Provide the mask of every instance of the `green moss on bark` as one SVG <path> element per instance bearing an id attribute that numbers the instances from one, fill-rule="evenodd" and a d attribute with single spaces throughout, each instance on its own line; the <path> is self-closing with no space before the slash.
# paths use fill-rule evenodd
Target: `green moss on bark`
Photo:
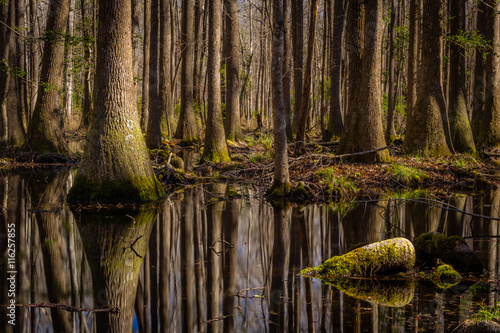
<path id="1" fill-rule="evenodd" d="M 75 181 L 67 196 L 67 202 L 104 202 L 108 203 L 131 202 L 146 202 L 158 200 L 165 196 L 165 192 L 160 182 L 154 177 L 132 177 L 122 180 L 110 180 L 98 181 L 92 178 L 77 175 Z"/>

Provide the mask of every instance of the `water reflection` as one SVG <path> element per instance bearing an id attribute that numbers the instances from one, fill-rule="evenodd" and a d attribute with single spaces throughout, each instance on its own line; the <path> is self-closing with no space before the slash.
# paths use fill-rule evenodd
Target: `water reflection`
<path id="1" fill-rule="evenodd" d="M 0 258 L 4 263 L 7 257 L 5 235 L 8 224 L 16 223 L 16 257 L 17 280 L 16 303 L 25 305 L 46 302 L 72 305 L 86 311 L 71 312 L 40 307 L 16 307 L 17 331 L 131 332 L 202 331 L 224 332 L 301 331 L 377 332 L 400 331 L 449 331 L 481 304 L 492 306 L 499 302 L 498 291 L 498 221 L 485 216 L 499 217 L 500 191 L 494 191 L 480 197 L 455 197 L 445 202 L 428 202 L 388 199 L 360 202 L 348 209 L 338 206 L 272 207 L 250 189 L 239 189 L 242 199 L 224 200 L 227 185 L 217 184 L 191 187 L 165 201 L 157 210 L 144 208 L 129 212 L 100 211 L 93 214 L 77 208 L 73 215 L 64 205 L 64 196 L 71 183 L 71 173 L 63 171 L 56 174 L 49 173 L 0 175 L 0 200 L 4 209 L 0 217 Z M 317 266 L 326 258 L 344 253 L 355 245 L 395 237 L 414 238 L 424 231 L 463 235 L 489 271 L 483 280 L 467 280 L 445 291 L 428 282 L 399 281 L 395 284 L 361 279 L 354 285 L 338 281 L 332 285 L 298 276 L 299 271 L 306 266 Z M 0 271 L 0 303 L 8 304 L 6 270 Z M 15 331 L 5 321 L 5 307 L 0 307 L 0 332 Z M 120 313 L 106 313 L 84 310 L 119 306 Z M 469 214 L 444 209 L 449 204 Z"/>

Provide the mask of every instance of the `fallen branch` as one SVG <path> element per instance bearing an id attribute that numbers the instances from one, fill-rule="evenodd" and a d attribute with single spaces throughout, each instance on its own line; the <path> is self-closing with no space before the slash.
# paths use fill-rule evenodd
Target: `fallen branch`
<path id="1" fill-rule="evenodd" d="M 120 312 L 118 307 L 114 307 L 102 309 L 92 309 L 80 308 L 65 304 L 57 303 L 32 303 L 30 304 L 16 304 L 17 307 L 44 308 L 55 308 L 71 312 L 99 312 L 116 313 Z"/>

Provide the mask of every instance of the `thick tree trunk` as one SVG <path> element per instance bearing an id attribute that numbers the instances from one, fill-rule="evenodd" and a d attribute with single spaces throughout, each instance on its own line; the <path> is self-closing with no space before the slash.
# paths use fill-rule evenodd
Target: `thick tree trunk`
<path id="1" fill-rule="evenodd" d="M 309 33 L 307 49 L 307 59 L 305 69 L 303 86 L 301 103 L 298 117 L 296 143 L 296 152 L 304 153 L 304 146 L 306 126 L 306 120 L 308 113 L 312 82 L 312 69 L 314 54 L 314 49 L 316 33 L 316 26 L 319 3 L 319 0 L 313 0 L 311 4 L 311 15 L 309 23 Z"/>
<path id="2" fill-rule="evenodd" d="M 351 43 L 347 46 L 349 59 L 349 72 L 348 103 L 345 122 L 337 154 L 341 154 L 367 151 L 385 146 L 382 124 L 381 105 L 381 67 L 382 23 L 382 0 L 365 2 L 358 0 L 350 0 L 348 6 L 346 26 L 347 30 L 346 39 Z M 360 156 L 357 160 L 368 162 L 388 161 L 390 157 L 386 150 Z"/>
<path id="3" fill-rule="evenodd" d="M 149 149 L 160 148 L 162 145 L 159 112 L 158 93 L 158 35 L 159 11 L 159 5 L 158 0 L 151 0 L 151 22 L 150 49 L 149 78 L 143 78 L 145 79 L 149 79 L 149 105 L 148 124 L 146 134 L 146 142 Z"/>
<path id="4" fill-rule="evenodd" d="M 163 188 L 154 175 L 136 110 L 133 80 L 131 26 L 131 2 L 127 0 L 111 0 L 100 3 L 99 12 L 98 50 L 94 91 L 96 96 L 95 111 L 82 160 L 72 188 L 68 196 L 68 201 L 121 202 L 138 202 L 156 200 L 164 194 Z"/>
<path id="5" fill-rule="evenodd" d="M 451 136 L 452 142 L 455 150 L 460 153 L 475 153 L 475 146 L 467 110 L 466 91 L 466 66 L 465 57 L 459 44 L 452 43 L 450 46 L 449 101 L 448 115 L 450 124 Z M 462 0 L 450 0 L 450 35 L 454 36 L 461 31 L 465 31 L 465 2 Z"/>
<path id="6" fill-rule="evenodd" d="M 441 30 L 442 2 L 433 0 L 424 0 L 423 5 L 423 9 L 424 13 L 422 23 L 422 60 L 418 78 L 419 84 L 417 88 L 417 98 L 415 106 L 408 118 L 405 142 L 403 148 L 406 153 L 419 154 L 423 156 L 434 156 L 445 155 L 450 153 L 445 136 L 443 116 L 445 113 L 445 103 L 441 83 L 441 60 L 440 52 L 441 42 Z"/>
<path id="7" fill-rule="evenodd" d="M 66 32 L 69 13 L 69 0 L 54 0 L 50 2 L 49 17 L 45 34 L 46 41 L 45 41 L 41 72 L 37 102 L 34 110 L 33 115 L 28 127 L 27 140 L 23 149 L 39 152 L 49 152 L 66 153 L 68 148 L 64 138 L 62 127 L 63 108 L 61 94 L 63 86 L 64 50 L 64 36 Z"/>
<path id="8" fill-rule="evenodd" d="M 194 87 L 193 82 L 194 52 L 194 17 L 193 13 L 194 9 L 194 0 L 186 0 L 182 2 L 182 24 L 181 41 L 182 57 L 181 80 L 181 107 L 180 114 L 175 134 L 175 138 L 181 139 L 187 141 L 199 141 L 197 125 L 195 117 L 193 102 L 193 91 Z"/>
<path id="9" fill-rule="evenodd" d="M 216 163 L 225 162 L 229 162 L 230 160 L 223 124 L 221 102 L 221 85 L 220 68 L 221 60 L 220 49 L 222 6 L 220 1 L 210 2 L 208 11 L 209 15 L 208 68 L 207 72 L 208 80 L 208 110 L 206 122 L 207 122 L 205 140 L 205 144 L 203 152 L 203 159 Z"/>
<path id="10" fill-rule="evenodd" d="M 284 35 L 283 4 L 283 0 L 273 0 L 273 19 L 272 58 L 272 73 L 271 77 L 272 81 L 273 121 L 274 148 L 275 153 L 274 180 L 268 194 L 281 196 L 289 192 L 290 188 L 287 147 L 285 110 L 284 105 L 282 77 L 283 46 L 284 47 L 283 39 Z"/>
<path id="11" fill-rule="evenodd" d="M 479 126 L 479 135 L 477 139 L 477 144 L 479 147 L 484 146 L 500 148 L 500 55 L 500 15 L 498 14 L 500 10 L 500 3 L 497 1 L 493 1 L 488 4 L 487 15 L 487 39 L 491 41 L 493 49 L 488 54 L 486 60 L 486 82 L 484 103 Z"/>
<path id="12" fill-rule="evenodd" d="M 238 13 L 238 5 L 237 0 L 224 0 L 226 10 L 225 21 L 226 28 L 224 33 L 226 40 L 226 52 L 225 56 L 226 64 L 226 84 L 227 88 L 226 93 L 225 132 L 227 140 L 238 141 L 243 141 L 243 136 L 241 132 L 240 115 L 240 79 L 239 75 L 240 67 L 240 51 Z"/>

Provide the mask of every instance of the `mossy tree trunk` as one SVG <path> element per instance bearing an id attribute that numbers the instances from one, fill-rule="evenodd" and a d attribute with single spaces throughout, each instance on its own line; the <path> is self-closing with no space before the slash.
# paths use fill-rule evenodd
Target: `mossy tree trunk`
<path id="1" fill-rule="evenodd" d="M 98 48 L 95 84 L 96 99 L 95 110 L 80 167 L 68 196 L 68 201 L 119 202 L 139 202 L 155 200 L 161 197 L 164 191 L 154 174 L 136 110 L 132 65 L 131 14 L 131 2 L 126 0 L 113 0 L 100 3 L 99 14 Z"/>
<path id="2" fill-rule="evenodd" d="M 477 141 L 477 146 L 484 146 L 500 148 L 500 13 L 500 3 L 497 1 L 487 1 L 487 39 L 491 41 L 492 49 L 487 55 L 486 62 L 486 75 L 484 104 L 481 116 Z"/>
<path id="3" fill-rule="evenodd" d="M 272 73 L 271 77 L 272 81 L 273 123 L 274 147 L 275 155 L 274 180 L 269 193 L 274 193 L 280 195 L 286 194 L 290 189 L 286 128 L 282 78 L 282 65 L 284 49 L 284 44 L 283 40 L 284 36 L 283 4 L 283 0 L 273 0 L 273 19 L 272 58 Z"/>
<path id="4" fill-rule="evenodd" d="M 476 149 L 468 116 L 466 96 L 466 67 L 465 56 L 461 47 L 455 43 L 450 44 L 450 61 L 449 84 L 449 105 L 448 116 L 450 124 L 451 139 L 456 152 L 463 153 L 474 153 Z M 461 0 L 450 0 L 450 35 L 454 36 L 465 30 L 465 2 Z"/>
<path id="5" fill-rule="evenodd" d="M 215 163 L 230 161 L 222 117 L 221 98 L 221 88 L 220 65 L 221 61 L 220 48 L 222 5 L 219 1 L 214 1 L 209 3 L 208 14 L 209 12 L 209 21 L 208 60 L 208 67 L 207 71 L 208 79 L 208 106 L 206 124 L 205 144 L 202 158 Z"/>
<path id="6" fill-rule="evenodd" d="M 343 121 L 341 109 L 341 73 L 342 51 L 342 39 L 344 24 L 344 19 L 343 0 L 334 0 L 333 13 L 332 18 L 333 30 L 330 42 L 331 44 L 331 70 L 330 68 L 331 83 L 330 94 L 331 96 L 328 129 L 327 135 L 325 135 L 324 140 L 338 140 L 341 135 L 343 127 Z"/>
<path id="7" fill-rule="evenodd" d="M 225 128 L 226 138 L 233 141 L 243 141 L 243 136 L 241 132 L 240 113 L 240 79 L 239 75 L 240 57 L 239 26 L 238 19 L 238 4 L 237 0 L 224 0 L 225 12 L 225 27 L 224 38 L 226 38 L 226 52 L 225 56 L 226 62 L 226 79 L 227 83 L 226 96 Z"/>
<path id="8" fill-rule="evenodd" d="M 182 10 L 181 43 L 182 54 L 181 75 L 181 108 L 176 131 L 174 138 L 181 139 L 187 141 L 199 141 L 197 124 L 195 119 L 193 94 L 194 90 L 193 74 L 194 62 L 194 45 L 195 41 L 194 30 L 194 0 L 186 0 L 182 2 Z"/>
<path id="9" fill-rule="evenodd" d="M 27 141 L 24 146 L 25 150 L 40 152 L 46 152 L 67 153 L 68 149 L 62 128 L 63 104 L 61 93 L 63 86 L 63 78 L 65 39 L 69 13 L 69 0 L 54 0 L 50 2 L 47 26 L 45 34 L 45 40 L 41 71 L 39 82 L 38 95 L 35 108 L 31 119 L 29 123 L 27 134 Z"/>
<path id="10" fill-rule="evenodd" d="M 436 156 L 449 154 L 450 152 L 445 136 L 443 116 L 446 112 L 446 108 L 441 83 L 441 57 L 440 53 L 441 43 L 441 22 L 443 6 L 441 1 L 429 0 L 424 0 L 423 5 L 423 10 L 425 14 L 422 19 L 422 32 L 421 45 L 422 57 L 421 64 L 418 74 L 417 99 L 415 103 L 415 109 L 409 114 L 407 124 L 406 136 L 403 148 L 406 153 L 416 154 L 420 154 L 424 156 Z"/>
<path id="11" fill-rule="evenodd" d="M 338 154 L 361 152 L 383 147 L 385 145 L 382 125 L 381 102 L 381 50 L 383 29 L 382 24 L 382 8 L 383 4 L 381 0 L 365 2 L 357 0 L 350 0 L 348 6 L 346 28 L 347 26 L 346 39 L 349 44 L 347 48 L 349 59 L 349 71 L 348 104 L 344 126 L 338 150 Z M 390 157 L 386 149 L 372 154 L 361 155 L 357 160 L 365 162 L 389 161 Z"/>

